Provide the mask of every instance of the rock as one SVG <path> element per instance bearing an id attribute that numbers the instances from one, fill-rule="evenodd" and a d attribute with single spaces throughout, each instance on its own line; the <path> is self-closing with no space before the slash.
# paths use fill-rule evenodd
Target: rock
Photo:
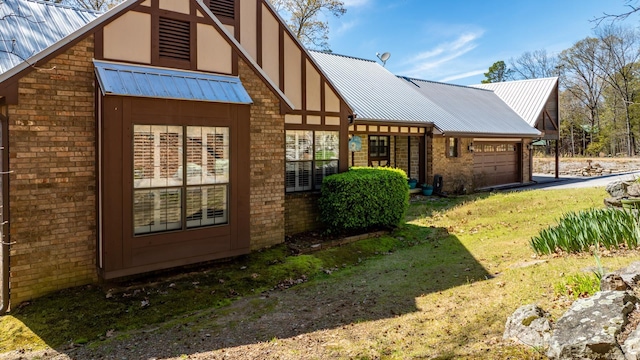
<path id="1" fill-rule="evenodd" d="M 638 300 L 635 296 L 628 292 L 618 291 L 602 291 L 597 293 L 592 297 L 575 301 L 570 308 L 557 322 L 550 341 L 547 356 L 552 359 L 609 359 L 624 360 L 624 355 L 620 347 L 617 343 L 616 336 L 627 322 L 627 316 L 634 308 Z"/>
<path id="2" fill-rule="evenodd" d="M 519 307 L 507 320 L 503 337 L 505 339 L 509 339 L 522 344 L 533 347 L 546 349 L 551 335 L 551 325 L 548 317 L 550 316 L 540 308 L 534 304 L 530 304 Z"/>
<path id="3" fill-rule="evenodd" d="M 610 207 L 614 207 L 621 208 L 622 206 L 622 201 L 621 203 L 622 197 L 613 197 L 611 198 L 605 198 L 604 201 L 605 206 Z"/>
<path id="4" fill-rule="evenodd" d="M 615 273 L 609 273 L 601 278 L 600 285 L 600 291 L 623 291 L 631 289 L 627 284 L 622 278 L 621 276 Z"/>
<path id="5" fill-rule="evenodd" d="M 632 184 L 627 187 L 627 192 L 630 197 L 640 197 L 640 183 L 633 182 Z"/>
<path id="6" fill-rule="evenodd" d="M 625 359 L 630 360 L 640 360 L 640 328 L 637 328 L 629 334 L 629 336 L 623 344 L 622 349 L 625 355 Z"/>
<path id="7" fill-rule="evenodd" d="M 640 261 L 632 263 L 628 266 L 617 271 L 615 273 L 620 276 L 625 283 L 630 287 L 634 288 L 640 285 Z"/>
<path id="8" fill-rule="evenodd" d="M 622 197 L 627 196 L 626 190 L 628 185 L 626 182 L 620 181 L 615 181 L 608 184 L 607 184 L 605 189 L 611 196 L 612 197 Z"/>

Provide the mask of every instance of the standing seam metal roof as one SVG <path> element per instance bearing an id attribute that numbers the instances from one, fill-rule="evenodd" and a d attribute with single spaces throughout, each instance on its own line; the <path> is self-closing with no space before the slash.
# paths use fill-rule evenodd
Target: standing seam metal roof
<path id="1" fill-rule="evenodd" d="M 472 85 L 473 87 L 490 90 L 494 92 L 509 106 L 532 126 L 535 126 L 537 121 L 545 106 L 550 96 L 557 85 L 558 81 L 557 77 L 534 79 L 504 82 L 484 84 Z"/>
<path id="2" fill-rule="evenodd" d="M 440 126 L 447 129 L 454 129 L 458 132 L 464 132 L 481 134 L 537 136 L 541 133 L 530 126 L 512 109 L 493 92 L 486 90 L 464 86 L 436 82 L 410 78 L 401 77 L 412 87 L 420 93 L 434 102 L 455 116 L 456 124 L 444 124 Z"/>
<path id="3" fill-rule="evenodd" d="M 537 130 L 531 127 L 496 96 L 492 92 L 473 88 L 416 80 L 412 82 L 397 77 L 374 61 L 367 60 L 341 55 L 312 51 L 311 54 L 357 115 L 357 120 L 365 120 L 391 122 L 397 121 L 434 124 L 437 129 L 444 133 L 501 135 L 499 136 L 536 136 L 540 134 Z"/>
<path id="4" fill-rule="evenodd" d="M 100 87 L 104 95 L 115 95 L 160 98 L 246 104 L 251 104 L 252 100 L 238 77 L 226 76 L 182 70 L 168 69 L 137 65 L 98 61 L 93 60 Z"/>
<path id="5" fill-rule="evenodd" d="M 374 61 L 315 51 L 310 51 L 311 55 L 357 115 L 357 120 L 367 120 L 397 122 L 411 122 L 427 124 L 431 124 L 437 119 L 445 119 L 454 120 L 452 115 L 411 89 L 401 80 Z"/>
<path id="6" fill-rule="evenodd" d="M 0 25 L 0 74 L 4 73 L 73 32 L 100 16 L 100 12 L 78 9 L 46 1 L 32 0 L 5 0 L 0 2 L 0 16 L 3 20 Z"/>

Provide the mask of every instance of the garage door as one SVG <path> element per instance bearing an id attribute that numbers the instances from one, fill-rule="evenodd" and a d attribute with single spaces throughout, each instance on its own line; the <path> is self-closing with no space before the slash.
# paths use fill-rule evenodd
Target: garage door
<path id="1" fill-rule="evenodd" d="M 515 143 L 480 143 L 476 142 L 474 152 L 474 183 L 477 188 L 518 182 L 520 181 L 519 170 L 519 144 Z"/>

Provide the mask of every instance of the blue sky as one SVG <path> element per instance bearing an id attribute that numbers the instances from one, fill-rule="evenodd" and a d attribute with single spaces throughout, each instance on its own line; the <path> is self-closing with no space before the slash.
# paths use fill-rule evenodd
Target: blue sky
<path id="1" fill-rule="evenodd" d="M 502 60 L 508 63 L 509 59 L 519 57 L 523 52 L 544 49 L 551 54 L 556 54 L 582 39 L 593 34 L 594 23 L 589 21 L 604 13 L 620 13 L 625 11 L 625 0 L 399 0 L 395 1 L 375 0 L 344 0 L 347 13 L 339 19 L 330 19 L 330 47 L 335 53 L 376 60 L 376 53 L 391 52 L 391 57 L 385 66 L 395 74 L 465 85 L 478 83 L 484 78 L 483 74 L 495 61 Z M 634 26 L 640 25 L 640 15 L 625 20 L 625 25 Z"/>

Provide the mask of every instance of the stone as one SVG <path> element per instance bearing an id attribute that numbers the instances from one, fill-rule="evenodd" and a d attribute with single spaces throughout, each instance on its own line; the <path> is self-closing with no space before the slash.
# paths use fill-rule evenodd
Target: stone
<path id="1" fill-rule="evenodd" d="M 633 182 L 632 184 L 627 187 L 627 194 L 631 197 L 640 197 L 640 183 Z"/>
<path id="2" fill-rule="evenodd" d="M 551 336 L 551 324 L 549 320 L 549 314 L 534 304 L 529 304 L 519 307 L 507 320 L 503 337 L 505 339 L 509 339 L 524 345 L 542 349 L 546 349 Z"/>
<path id="3" fill-rule="evenodd" d="M 609 273 L 601 278 L 600 285 L 600 291 L 606 291 L 610 290 L 615 291 L 623 291 L 631 289 L 628 284 L 623 280 L 621 276 L 616 273 Z"/>
<path id="4" fill-rule="evenodd" d="M 611 198 L 605 198 L 604 201 L 604 205 L 608 207 L 612 207 L 621 208 L 622 206 L 622 201 L 621 203 L 622 197 L 613 197 Z"/>
<path id="5" fill-rule="evenodd" d="M 620 276 L 623 281 L 630 287 L 634 288 L 638 286 L 640 282 L 640 260 L 632 263 L 626 267 L 618 270 L 615 273 Z"/>
<path id="6" fill-rule="evenodd" d="M 623 197 L 627 196 L 627 194 L 626 190 L 628 185 L 626 182 L 622 181 L 615 181 L 608 184 L 607 184 L 605 189 L 611 196 L 612 197 Z"/>
<path id="7" fill-rule="evenodd" d="M 617 342 L 616 335 L 621 331 L 628 321 L 627 316 L 634 308 L 639 299 L 627 291 L 602 291 L 589 298 L 579 299 L 573 303 L 571 307 L 557 322 L 549 343 L 547 356 L 552 359 L 609 359 L 622 360 L 626 358 Z"/>
<path id="8" fill-rule="evenodd" d="M 640 360 L 640 328 L 637 328 L 631 332 L 626 340 L 622 345 L 622 350 L 624 353 L 626 360 Z"/>

